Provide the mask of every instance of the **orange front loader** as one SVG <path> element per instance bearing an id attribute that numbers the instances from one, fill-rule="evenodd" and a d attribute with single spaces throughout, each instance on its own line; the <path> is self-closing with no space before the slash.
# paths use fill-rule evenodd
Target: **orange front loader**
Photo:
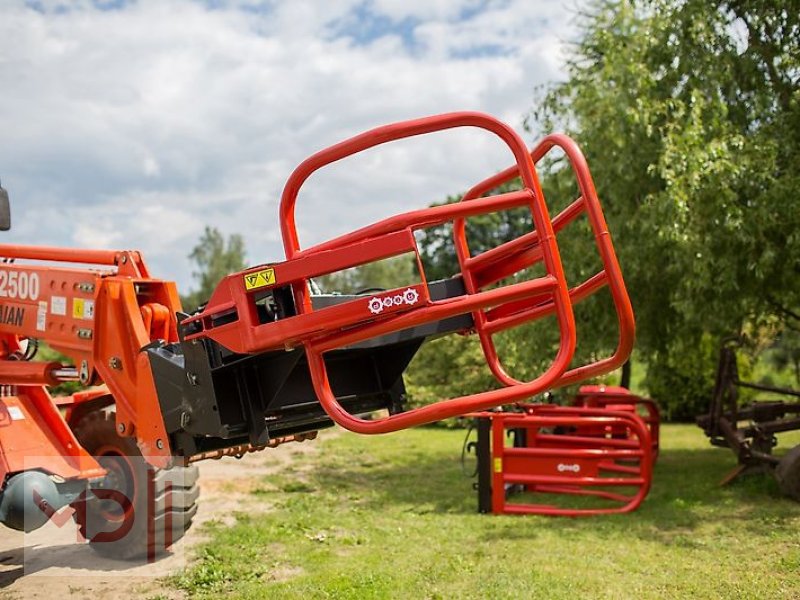
<path id="1" fill-rule="evenodd" d="M 317 431 L 334 423 L 363 434 L 388 432 L 523 400 L 546 390 L 606 373 L 620 366 L 630 354 L 634 333 L 633 314 L 589 170 L 576 144 L 563 135 L 551 135 L 530 151 L 513 129 L 481 113 L 453 113 L 394 124 L 371 130 L 313 155 L 294 170 L 285 187 L 278 216 L 287 259 L 259 265 L 225 277 L 199 312 L 183 314 L 174 283 L 152 278 L 139 252 L 0 245 L 0 381 L 4 386 L 0 417 L 0 454 L 4 478 L 0 501 L 0 521 L 12 527 L 29 530 L 70 504 L 82 531 L 98 551 L 123 558 L 153 551 L 153 532 L 162 533 L 161 548 L 183 534 L 194 514 L 197 491 L 194 460 L 255 450 L 314 437 Z M 510 150 L 515 166 L 474 186 L 461 202 L 412 210 L 309 248 L 300 248 L 294 214 L 301 187 L 314 171 L 380 144 L 457 127 L 481 128 L 498 136 Z M 498 388 L 407 410 L 402 374 L 426 339 L 449 334 L 476 334 Z M 549 366 L 531 380 L 519 380 L 506 370 L 493 341 L 499 333 L 545 317 L 552 319 L 561 340 Z M 313 278 L 405 254 L 415 257 L 419 280 L 396 289 L 353 295 L 316 295 Z M 619 342 L 615 352 L 590 364 L 575 364 L 576 329 L 572 306 L 602 288 L 609 289 L 619 325 Z M 555 235 L 581 216 L 587 217 L 603 268 L 584 282 L 567 282 Z M 479 254 L 471 253 L 465 221 L 474 216 L 520 208 L 530 211 L 531 232 Z M 561 213 L 551 218 L 535 166 L 554 146 L 566 153 L 581 194 Z M 414 234 L 446 223 L 452 223 L 459 273 L 445 280 L 428 281 Z M 78 380 L 86 389 L 67 398 L 51 398 L 47 388 L 65 380 Z M 38 339 L 69 358 L 69 364 L 35 361 Z M 499 184 L 518 176 L 518 191 L 491 194 Z M 136 515 L 149 497 L 156 498 L 133 526 Z M 125 543 L 111 538 L 116 529 L 126 531 Z M 384 416 L 367 420 L 358 416 L 380 410 Z"/>

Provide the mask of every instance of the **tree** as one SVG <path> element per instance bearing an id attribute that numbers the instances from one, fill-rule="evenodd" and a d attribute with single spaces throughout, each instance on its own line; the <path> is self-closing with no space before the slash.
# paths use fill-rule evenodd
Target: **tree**
<path id="1" fill-rule="evenodd" d="M 793 375 L 793 382 L 790 384 L 796 387 L 800 385 L 800 331 L 792 324 L 788 324 L 776 337 L 767 355 L 767 362 L 779 372 L 789 369 Z M 776 385 L 782 382 L 771 382 Z"/>
<path id="2" fill-rule="evenodd" d="M 566 128 L 580 143 L 594 172 L 637 314 L 638 344 L 654 373 L 684 363 L 692 364 L 692 377 L 711 389 L 714 355 L 704 349 L 704 335 L 715 339 L 771 319 L 782 320 L 800 304 L 800 215 L 796 193 L 800 183 L 800 7 L 797 2 L 738 0 L 620 0 L 595 2 L 581 18 L 582 35 L 567 66 L 568 80 L 544 92 L 528 123 L 532 129 Z M 661 376 L 659 385 L 651 378 L 651 393 L 679 393 Z"/>
<path id="3" fill-rule="evenodd" d="M 246 267 L 244 239 L 238 234 L 231 234 L 226 240 L 217 228 L 206 226 L 204 233 L 188 257 L 196 264 L 198 270 L 192 273 L 200 288 L 181 298 L 184 310 L 191 311 L 195 310 L 208 299 L 221 279 L 231 273 L 242 270 Z"/>

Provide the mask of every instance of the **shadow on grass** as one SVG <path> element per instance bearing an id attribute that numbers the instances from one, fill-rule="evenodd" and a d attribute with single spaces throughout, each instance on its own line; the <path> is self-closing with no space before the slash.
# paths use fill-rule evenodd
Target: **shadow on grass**
<path id="1" fill-rule="evenodd" d="M 663 450 L 656 466 L 653 487 L 643 505 L 635 513 L 574 519 L 545 517 L 534 518 L 535 527 L 520 527 L 520 516 L 482 518 L 499 520 L 486 534 L 491 539 L 534 538 L 538 530 L 557 529 L 564 532 L 592 530 L 609 536 L 621 533 L 690 547 L 694 542 L 688 535 L 704 523 L 712 521 L 719 533 L 743 527 L 757 534 L 763 534 L 765 528 L 776 527 L 800 514 L 800 505 L 782 497 L 771 475 L 747 475 L 724 487 L 719 482 L 736 465 L 732 454 L 719 448 Z M 464 477 L 455 451 L 450 455 L 440 452 L 422 453 L 414 451 L 382 461 L 357 455 L 345 459 L 333 453 L 309 474 L 310 489 L 329 492 L 358 503 L 362 508 L 378 511 L 390 508 L 417 514 L 433 513 L 472 514 L 477 513 L 477 498 L 470 479 Z"/>

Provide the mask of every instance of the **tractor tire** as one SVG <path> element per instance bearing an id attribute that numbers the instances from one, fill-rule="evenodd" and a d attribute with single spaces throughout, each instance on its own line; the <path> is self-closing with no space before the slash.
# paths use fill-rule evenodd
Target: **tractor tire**
<path id="1" fill-rule="evenodd" d="M 800 444 L 787 452 L 781 459 L 775 470 L 775 475 L 782 492 L 796 501 L 800 502 Z"/>
<path id="2" fill-rule="evenodd" d="M 197 466 L 157 469 L 147 464 L 133 438 L 117 435 L 114 411 L 96 410 L 83 417 L 73 428 L 78 442 L 109 472 L 100 484 L 93 484 L 85 498 L 74 505 L 76 521 L 83 537 L 88 540 L 91 548 L 102 556 L 121 560 L 152 559 L 165 553 L 172 544 L 182 538 L 189 528 L 196 513 L 199 494 Z"/>

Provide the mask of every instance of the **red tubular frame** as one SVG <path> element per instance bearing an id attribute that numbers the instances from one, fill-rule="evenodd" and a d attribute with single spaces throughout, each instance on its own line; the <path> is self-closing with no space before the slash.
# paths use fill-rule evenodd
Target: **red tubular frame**
<path id="1" fill-rule="evenodd" d="M 605 219 L 585 157 L 575 142 L 564 134 L 553 134 L 544 138 L 530 153 L 534 166 L 555 147 L 561 148 L 565 153 L 575 174 L 581 196 L 555 217 L 552 222 L 554 232 L 560 231 L 585 211 L 588 218 L 603 266 L 601 271 L 568 291 L 573 303 L 579 302 L 608 284 L 616 311 L 619 327 L 618 345 L 613 355 L 590 364 L 570 369 L 561 376 L 554 387 L 568 385 L 614 370 L 623 364 L 632 351 L 635 335 L 634 315 Z M 478 293 L 482 287 L 496 282 L 534 264 L 541 260 L 539 229 L 476 256 L 471 256 L 466 233 L 466 223 L 464 219 L 454 221 L 455 248 L 461 263 L 467 267 L 462 273 L 468 293 Z M 507 386 L 521 383 L 506 373 L 499 360 L 492 337 L 495 333 L 552 313 L 555 308 L 551 300 L 544 299 L 537 306 L 519 308 L 510 314 L 499 311 L 477 311 L 473 313 L 476 329 L 490 368 L 497 379 Z M 519 176 L 518 168 L 513 166 L 477 184 L 464 195 L 461 202 L 471 202 Z M 489 278 L 481 278 L 481 268 L 494 270 Z"/>
<path id="2" fill-rule="evenodd" d="M 541 405 L 524 405 L 524 413 L 500 412 L 487 412 L 470 415 L 491 419 L 492 443 L 491 455 L 492 475 L 492 512 L 500 514 L 530 514 L 573 517 L 632 512 L 641 505 L 651 487 L 653 458 L 649 431 L 640 417 L 631 413 L 598 409 Z M 619 506 L 607 508 L 566 508 L 545 504 L 510 502 L 506 496 L 506 484 L 524 485 L 527 492 L 557 495 L 589 496 L 617 502 Z M 505 447 L 507 430 L 522 428 L 528 433 L 526 447 Z M 611 437 L 581 436 L 580 431 L 587 428 L 609 431 L 624 429 L 629 435 L 623 440 Z M 597 487 L 636 487 L 636 492 L 630 495 L 599 489 Z M 556 434 L 541 433 L 541 428 L 569 427 L 574 433 Z M 590 475 L 580 475 L 587 470 Z M 603 473 L 615 475 L 603 477 Z"/>
<path id="3" fill-rule="evenodd" d="M 563 143 L 575 164 L 583 193 L 589 200 L 583 203 L 593 222 L 605 268 L 602 274 L 569 291 L 554 233 L 584 209 L 576 206 L 551 221 L 534 166 L 539 150 L 530 153 L 519 136 L 510 127 L 482 113 L 462 112 L 417 119 L 376 128 L 321 151 L 301 163 L 286 182 L 280 205 L 280 222 L 287 261 L 269 266 L 270 283 L 248 291 L 244 281 L 264 273 L 265 265 L 229 276 L 218 286 L 203 312 L 186 320 L 186 339 L 208 337 L 237 353 L 253 353 L 304 345 L 317 400 L 336 423 L 357 433 L 385 433 L 522 400 L 553 387 L 615 368 L 625 360 L 633 342 L 633 316 L 588 170 L 565 138 L 547 138 L 544 144 Z M 561 344 L 550 366 L 534 380 L 525 382 L 499 377 L 509 387 L 447 400 L 377 420 L 366 421 L 344 411 L 331 390 L 323 353 L 385 334 L 471 312 L 492 373 L 504 372 L 490 339 L 492 328 L 513 326 L 546 315 L 556 315 Z M 517 161 L 515 166 L 473 188 L 473 197 L 490 183 L 511 173 L 522 178 L 523 190 L 418 210 L 394 216 L 304 250 L 300 246 L 295 221 L 295 207 L 301 186 L 317 169 L 383 143 L 458 127 L 477 127 L 501 137 Z M 463 234 L 455 234 L 461 272 L 468 287 L 465 295 L 434 301 L 429 296 L 414 231 L 524 205 L 531 210 L 534 232 L 478 257 L 470 257 Z M 315 311 L 311 304 L 308 278 L 356 266 L 414 251 L 422 278 L 421 284 L 386 292 L 380 300 L 407 294 L 415 300 L 375 314 L 367 310 L 368 296 Z M 620 345 L 614 357 L 567 372 L 575 350 L 576 334 L 572 303 L 607 283 L 611 286 L 620 320 Z M 544 265 L 545 276 L 489 290 L 479 279 L 489 258 L 506 259 L 511 248 Z M 298 315 L 262 324 L 255 308 L 255 291 L 291 285 Z M 486 320 L 485 314 L 504 316 Z"/>
<path id="4" fill-rule="evenodd" d="M 651 437 L 654 462 L 658 458 L 660 442 L 660 411 L 656 402 L 651 399 L 641 397 L 632 393 L 628 389 L 617 386 L 606 386 L 588 385 L 581 387 L 574 400 L 574 406 L 586 408 L 598 408 L 616 411 L 627 411 L 638 415 L 647 426 Z M 642 409 L 645 414 L 640 413 Z"/>
<path id="5" fill-rule="evenodd" d="M 24 245 L 2 244 L 2 258 L 34 260 L 49 262 L 58 262 L 95 265 L 116 266 L 118 275 L 125 275 L 149 278 L 150 274 L 139 252 L 128 250 L 119 251 L 115 250 L 95 249 L 67 248 L 47 246 L 32 246 Z"/>
<path id="6" fill-rule="evenodd" d="M 401 330 L 411 324 L 399 322 L 401 318 L 352 333 L 331 335 L 326 339 L 305 341 L 304 345 L 316 394 L 327 413 L 341 426 L 360 433 L 385 433 L 507 403 L 533 395 L 551 387 L 567 368 L 574 352 L 576 340 L 573 314 L 553 228 L 531 157 L 522 139 L 508 126 L 487 115 L 463 112 L 408 121 L 374 129 L 317 153 L 305 161 L 293 172 L 285 187 L 280 207 L 281 225 L 287 261 L 396 231 L 401 227 L 416 230 L 445 222 L 437 213 L 453 218 L 469 216 L 454 207 L 434 207 L 395 217 L 303 251 L 300 247 L 295 223 L 294 210 L 300 188 L 310 175 L 322 167 L 356 153 L 386 142 L 458 127 L 477 127 L 494 133 L 506 143 L 517 161 L 516 168 L 527 192 L 534 225 L 541 237 L 540 247 L 547 277 L 497 290 L 473 292 L 461 298 L 429 303 L 428 307 L 409 314 L 407 321 L 427 322 L 460 313 L 470 304 L 477 310 L 518 299 L 532 298 L 545 293 L 550 296 L 557 316 L 561 339 L 559 351 L 548 369 L 534 380 L 510 388 L 450 399 L 378 420 L 368 421 L 349 414 L 337 401 L 331 389 L 323 356 L 324 352 L 384 333 Z M 312 311 L 307 281 L 292 284 L 300 314 Z M 487 354 L 486 359 L 490 364 L 498 359 Z M 469 268 L 460 260 L 462 273 Z M 488 205 L 495 210 L 502 210 L 499 205 Z M 516 289 L 519 293 L 516 299 L 511 295 Z"/>

